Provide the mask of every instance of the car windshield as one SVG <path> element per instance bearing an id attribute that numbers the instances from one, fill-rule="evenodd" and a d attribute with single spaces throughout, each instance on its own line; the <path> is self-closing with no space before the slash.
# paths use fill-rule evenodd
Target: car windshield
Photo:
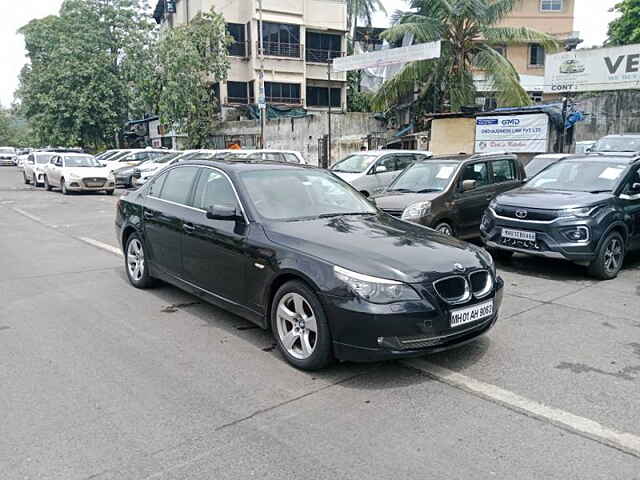
<path id="1" fill-rule="evenodd" d="M 8 147 L 3 147 L 1 148 L 0 149 L 0 153 L 5 153 L 14 154 L 16 149 Z"/>
<path id="2" fill-rule="evenodd" d="M 326 218 L 350 215 L 369 215 L 374 214 L 378 211 L 361 195 L 328 172 L 320 170 L 298 169 L 249 170 L 240 174 L 240 178 L 251 201 L 260 216 L 267 220 L 282 221 L 294 221 L 319 218 Z"/>
<path id="3" fill-rule="evenodd" d="M 423 193 L 443 191 L 448 185 L 458 166 L 457 162 L 424 161 L 414 164 L 398 177 L 389 187 L 387 191 L 392 192 Z"/>
<path id="4" fill-rule="evenodd" d="M 36 163 L 41 164 L 47 164 L 54 155 L 55 154 L 37 154 L 39 155 L 35 155 Z"/>
<path id="5" fill-rule="evenodd" d="M 525 169 L 526 173 L 526 178 L 531 179 L 543 170 L 549 166 L 561 160 L 547 157 L 535 157 L 530 163 L 526 165 Z"/>
<path id="6" fill-rule="evenodd" d="M 595 147 L 592 150 L 596 152 L 635 152 L 640 151 L 640 137 L 604 137 L 596 143 Z"/>
<path id="7" fill-rule="evenodd" d="M 527 188 L 547 190 L 570 191 L 588 192 L 595 193 L 612 191 L 622 177 L 628 165 L 626 163 L 609 161 L 595 162 L 564 161 L 554 165 L 543 171 L 527 184 Z"/>
<path id="8" fill-rule="evenodd" d="M 374 155 L 360 154 L 354 154 L 349 156 L 332 166 L 331 170 L 335 172 L 352 173 L 363 173 L 378 157 Z"/>
<path id="9" fill-rule="evenodd" d="M 65 167 L 100 167 L 101 165 L 94 157 L 88 156 L 77 156 L 72 157 L 65 157 Z"/>

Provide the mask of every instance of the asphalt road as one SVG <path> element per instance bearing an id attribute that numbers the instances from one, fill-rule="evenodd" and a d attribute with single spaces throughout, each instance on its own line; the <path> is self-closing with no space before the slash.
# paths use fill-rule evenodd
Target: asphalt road
<path id="1" fill-rule="evenodd" d="M 117 197 L 101 195 L 63 195 L 23 185 L 16 168 L 0 168 L 0 479 L 22 479 L 310 479 L 640 479 L 640 256 L 631 257 L 619 279 L 602 284 L 588 279 L 583 268 L 568 263 L 518 257 L 499 268 L 506 282 L 507 293 L 500 323 L 489 335 L 464 348 L 408 363 L 392 362 L 372 365 L 342 364 L 314 374 L 294 370 L 281 359 L 269 334 L 232 315 L 166 285 L 150 291 L 134 290 L 126 281 L 121 258 L 112 252 L 117 245 L 112 224 Z"/>

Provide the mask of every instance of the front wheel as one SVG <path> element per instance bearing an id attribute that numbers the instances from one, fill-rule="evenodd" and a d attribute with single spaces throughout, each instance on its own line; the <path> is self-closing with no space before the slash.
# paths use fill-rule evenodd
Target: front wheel
<path id="1" fill-rule="evenodd" d="M 449 236 L 454 236 L 454 232 L 453 228 L 449 223 L 445 222 L 440 222 L 434 229 L 438 232 L 444 235 Z"/>
<path id="2" fill-rule="evenodd" d="M 69 190 L 67 189 L 65 179 L 63 179 L 65 178 L 61 179 L 61 183 L 60 187 L 61 189 L 61 193 L 64 195 L 69 195 Z"/>
<path id="3" fill-rule="evenodd" d="M 32 177 L 32 184 L 36 187 L 40 186 L 39 185 L 37 181 L 37 177 L 35 173 L 34 173 Z"/>
<path id="4" fill-rule="evenodd" d="M 626 250 L 623 237 L 617 232 L 611 232 L 603 242 L 599 250 L 596 258 L 589 267 L 589 273 L 596 278 L 603 280 L 610 280 L 616 278 L 622 267 L 625 258 Z"/>
<path id="5" fill-rule="evenodd" d="M 108 195 L 113 195 L 115 191 L 114 189 L 109 189 L 111 190 L 107 190 L 104 192 Z"/>
<path id="6" fill-rule="evenodd" d="M 333 358 L 331 337 L 329 328 L 323 308 L 314 292 L 301 281 L 291 281 L 284 284 L 277 292 L 273 299 L 271 309 L 271 326 L 278 345 L 285 359 L 294 367 L 305 370 L 316 370 L 324 368 L 332 362 Z"/>
<path id="7" fill-rule="evenodd" d="M 135 287 L 141 289 L 145 289 L 151 287 L 153 283 L 153 278 L 149 275 L 148 266 L 145 256 L 145 250 L 143 242 L 137 233 L 133 233 L 127 240 L 125 248 L 125 264 L 127 276 L 131 284 Z"/>

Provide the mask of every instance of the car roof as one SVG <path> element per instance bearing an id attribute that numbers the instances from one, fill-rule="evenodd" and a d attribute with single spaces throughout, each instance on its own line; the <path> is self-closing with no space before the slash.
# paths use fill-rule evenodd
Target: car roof
<path id="1" fill-rule="evenodd" d="M 630 154 L 625 152 L 601 154 L 596 152 L 594 153 L 575 155 L 568 160 L 574 161 L 579 160 L 580 162 L 591 163 L 601 163 L 605 162 L 615 164 L 623 163 L 632 164 L 640 161 L 640 155 L 636 154 Z"/>
<path id="2" fill-rule="evenodd" d="M 348 156 L 357 154 L 370 155 L 374 155 L 379 156 L 387 154 L 414 154 L 431 155 L 432 153 L 428 151 L 416 150 L 394 150 L 391 149 L 387 150 L 374 150 L 356 151 L 348 154 Z"/>
<path id="3" fill-rule="evenodd" d="M 53 152 L 51 153 L 56 153 L 60 156 L 69 157 L 86 157 L 88 156 L 93 157 L 95 156 L 88 153 L 72 152 Z"/>
<path id="4" fill-rule="evenodd" d="M 531 160 L 540 159 L 559 159 L 557 160 L 575 157 L 579 157 L 581 156 L 580 154 L 560 153 L 550 153 L 548 154 L 541 154 L 536 156 Z"/>
<path id="5" fill-rule="evenodd" d="M 207 166 L 220 168 L 222 170 L 228 172 L 255 171 L 256 170 L 275 170 L 298 169 L 310 169 L 327 171 L 310 165 L 293 163 L 285 163 L 273 161 L 254 161 L 246 159 L 241 159 L 233 161 L 229 161 L 225 159 L 212 159 L 210 160 L 188 160 L 179 164 L 181 166 Z"/>
<path id="6" fill-rule="evenodd" d="M 613 134 L 602 137 L 602 139 L 617 138 L 619 138 L 640 137 L 640 133 L 627 133 L 623 134 Z"/>

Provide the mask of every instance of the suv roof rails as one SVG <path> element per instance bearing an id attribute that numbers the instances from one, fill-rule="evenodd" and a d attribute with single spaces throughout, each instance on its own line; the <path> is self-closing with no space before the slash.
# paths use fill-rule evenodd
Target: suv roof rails
<path id="1" fill-rule="evenodd" d="M 475 153 L 471 155 L 471 158 L 480 158 L 496 156 L 501 155 L 511 155 L 512 153 L 513 152 L 503 151 L 497 151 L 495 152 L 494 152 Z"/>

